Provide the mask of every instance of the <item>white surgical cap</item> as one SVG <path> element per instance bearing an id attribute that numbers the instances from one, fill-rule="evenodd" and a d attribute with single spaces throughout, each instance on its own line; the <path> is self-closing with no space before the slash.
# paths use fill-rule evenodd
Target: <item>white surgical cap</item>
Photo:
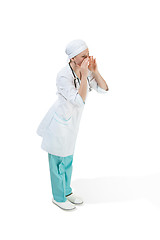
<path id="1" fill-rule="evenodd" d="M 66 47 L 65 52 L 68 56 L 69 60 L 70 59 L 77 55 L 83 51 L 88 48 L 88 47 L 84 41 L 80 39 L 75 39 L 77 40 L 74 40 L 68 43 Z"/>

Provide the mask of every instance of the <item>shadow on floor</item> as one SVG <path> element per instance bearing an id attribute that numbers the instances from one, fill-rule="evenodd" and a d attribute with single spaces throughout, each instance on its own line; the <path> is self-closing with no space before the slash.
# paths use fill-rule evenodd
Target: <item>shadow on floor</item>
<path id="1" fill-rule="evenodd" d="M 129 177 L 105 177 L 89 179 L 77 179 L 72 181 L 72 186 L 76 191 L 77 195 L 81 196 L 86 203 L 91 204 L 99 203 L 116 202 L 124 201 L 133 200 L 144 198 L 148 199 L 150 201 L 155 205 L 160 206 L 160 173 L 156 173 L 158 174 L 153 174 L 145 176 L 139 177 L 135 176 Z"/>

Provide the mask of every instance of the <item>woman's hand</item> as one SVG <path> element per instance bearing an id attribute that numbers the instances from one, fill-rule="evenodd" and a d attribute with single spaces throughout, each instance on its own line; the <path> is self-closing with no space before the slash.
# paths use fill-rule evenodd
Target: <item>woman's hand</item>
<path id="1" fill-rule="evenodd" d="M 96 62 L 96 57 L 94 60 L 92 55 L 91 57 L 90 55 L 89 60 L 89 62 L 88 69 L 92 72 L 94 73 L 98 71 L 97 63 Z"/>
<path id="2" fill-rule="evenodd" d="M 88 66 L 89 58 L 88 57 L 86 58 L 82 61 L 81 65 L 77 65 L 79 69 L 79 70 L 82 75 L 87 77 L 88 75 Z"/>

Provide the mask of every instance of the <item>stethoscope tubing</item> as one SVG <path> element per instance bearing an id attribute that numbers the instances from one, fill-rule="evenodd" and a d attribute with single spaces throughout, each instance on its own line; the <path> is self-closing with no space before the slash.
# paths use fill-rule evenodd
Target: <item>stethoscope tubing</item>
<path id="1" fill-rule="evenodd" d="M 69 62 L 69 65 L 72 71 L 72 73 L 74 77 L 74 84 L 76 89 L 76 85 L 78 85 L 76 83 L 77 79 L 80 86 L 80 80 L 75 74 Z M 87 78 L 89 86 L 89 91 L 91 91 L 91 89 L 88 77 Z"/>

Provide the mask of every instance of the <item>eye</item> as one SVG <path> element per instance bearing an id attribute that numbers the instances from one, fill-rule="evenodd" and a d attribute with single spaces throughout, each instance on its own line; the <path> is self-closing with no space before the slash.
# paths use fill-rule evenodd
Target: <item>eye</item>
<path id="1" fill-rule="evenodd" d="M 82 58 L 86 58 L 89 57 L 89 51 L 87 55 L 83 55 Z"/>

